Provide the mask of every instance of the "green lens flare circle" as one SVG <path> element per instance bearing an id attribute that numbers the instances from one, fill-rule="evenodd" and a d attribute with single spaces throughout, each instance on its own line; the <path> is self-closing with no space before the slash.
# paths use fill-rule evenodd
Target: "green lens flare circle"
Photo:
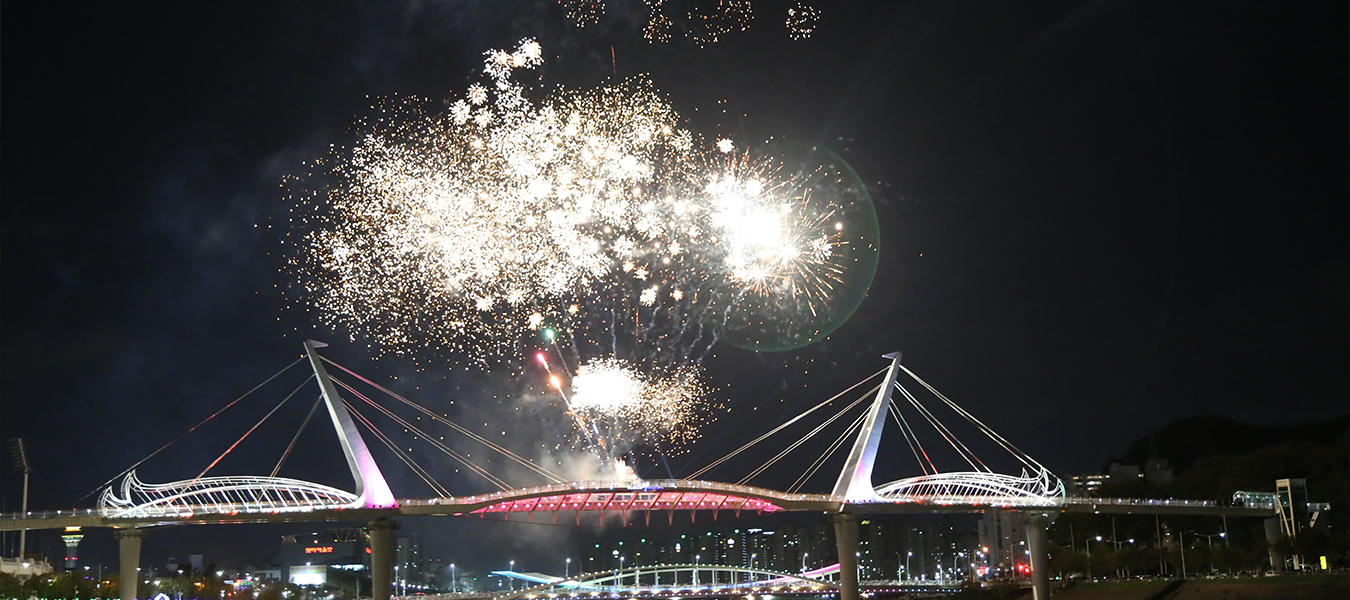
<path id="1" fill-rule="evenodd" d="M 781 143 L 768 146 L 756 153 L 776 186 L 772 191 L 780 210 L 766 225 L 784 240 L 779 258 L 767 276 L 738 290 L 727 316 L 721 339 L 737 347 L 758 351 L 775 352 L 801 348 L 829 336 L 851 317 L 867 295 L 875 276 L 879 251 L 879 230 L 876 212 L 865 184 L 843 158 L 825 147 L 805 144 Z"/>

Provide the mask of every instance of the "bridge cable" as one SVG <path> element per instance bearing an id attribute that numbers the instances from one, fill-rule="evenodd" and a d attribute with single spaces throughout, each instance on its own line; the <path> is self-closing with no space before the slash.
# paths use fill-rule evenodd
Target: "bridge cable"
<path id="1" fill-rule="evenodd" d="M 897 383 L 896 387 L 906 397 L 919 413 L 959 455 L 963 459 L 970 465 L 972 469 L 979 470 L 975 463 L 978 459 L 972 460 L 972 456 L 959 439 L 936 416 L 905 388 Z"/>
<path id="2" fill-rule="evenodd" d="M 970 422 L 982 430 L 985 434 L 1007 450 L 1027 466 L 1039 471 L 1049 471 L 1044 466 L 997 433 L 967 411 L 948 398 L 936 389 L 907 368 L 901 365 L 901 369 L 922 385 L 937 397 L 942 400 Z"/>
<path id="3" fill-rule="evenodd" d="M 432 477 L 429 472 L 404 452 L 385 434 L 381 431 L 367 418 L 358 411 L 355 406 L 343 399 L 343 403 L 354 416 L 380 441 L 398 456 L 402 462 L 406 465 L 436 493 L 442 496 L 452 496 L 447 489 Z"/>
<path id="4" fill-rule="evenodd" d="M 227 455 L 231 452 L 279 409 L 291 398 L 308 384 L 311 379 L 315 378 L 315 375 L 310 375 L 301 384 L 265 415 L 252 427 L 247 431 L 199 474 L 189 482 L 188 486 L 199 480 L 210 470 L 215 466 Z"/>
<path id="5" fill-rule="evenodd" d="M 565 479 L 495 443 L 429 410 L 350 371 L 334 363 L 335 365 L 379 390 L 425 414 L 434 422 L 438 421 L 448 425 L 453 429 L 481 443 L 556 483 L 564 483 Z M 359 395 L 354 389 L 344 384 L 346 388 Z"/>
<path id="6" fill-rule="evenodd" d="M 713 462 L 689 475 L 687 479 L 695 479 L 745 450 L 793 424 L 813 412 L 823 407 L 870 380 L 886 372 L 889 366 L 860 381 L 825 401 L 813 407 L 751 441 L 734 451 Z"/>
<path id="7" fill-rule="evenodd" d="M 180 435 L 122 471 L 79 498 L 72 505 L 78 504 L 82 500 L 103 489 L 118 478 L 130 472 L 140 465 L 169 447 L 197 429 L 197 428 L 221 414 L 243 399 L 250 395 L 305 359 L 303 355 L 259 384 L 214 413 L 182 433 Z"/>
<path id="8" fill-rule="evenodd" d="M 931 464 L 925 465 L 924 460 L 927 456 L 926 451 L 923 454 L 923 459 L 918 452 L 923 449 L 916 435 L 909 431 L 909 426 L 893 400 L 888 407 L 888 411 L 899 427 L 917 462 L 926 476 L 930 474 L 929 468 Z M 931 474 L 936 474 L 936 469 L 934 468 Z M 916 450 L 916 443 L 918 447 Z"/>
<path id="9" fill-rule="evenodd" d="M 864 411 L 849 427 L 845 429 L 827 449 L 827 450 L 817 457 L 804 473 L 788 489 L 788 493 L 798 493 L 800 489 L 824 464 L 838 449 L 850 435 L 859 430 L 868 413 Z"/>
<path id="10" fill-rule="evenodd" d="M 452 422 L 431 410 L 427 409 L 376 383 L 324 357 L 320 357 L 327 362 L 380 391 L 430 417 L 432 421 L 438 421 L 445 424 L 464 435 L 500 453 L 516 462 L 557 483 L 564 483 L 566 479 L 511 451 L 464 427 Z"/>
<path id="11" fill-rule="evenodd" d="M 896 387 L 939 433 L 974 470 L 979 471 L 983 464 L 965 444 L 952 432 L 926 407 L 912 394 L 905 388 L 897 382 Z"/>
<path id="12" fill-rule="evenodd" d="M 800 489 L 836 451 L 850 434 L 860 429 L 862 422 L 867 418 L 867 412 L 865 411 L 857 418 L 818 456 L 814 460 L 797 480 L 786 490 L 790 493 L 797 493 Z"/>
<path id="13" fill-rule="evenodd" d="M 874 388 L 835 414 L 773 457 L 736 483 L 743 486 L 751 479 L 757 476 L 824 429 L 875 392 L 877 388 Z"/>
<path id="14" fill-rule="evenodd" d="M 804 443 L 854 407 L 865 400 L 885 383 L 882 383 L 848 405 L 769 460 L 757 468 L 753 472 L 739 480 L 736 484 L 743 485 L 769 468 L 778 461 Z"/>
<path id="15" fill-rule="evenodd" d="M 298 440 L 312 418 L 317 409 L 323 403 L 323 397 L 321 393 L 302 423 L 283 454 L 268 477 L 276 477 L 282 465 L 294 448 Z"/>
<path id="16" fill-rule="evenodd" d="M 346 383 L 336 378 L 330 377 L 331 380 L 358 397 L 398 424 L 420 436 L 439 450 L 455 459 L 467 468 L 483 477 L 504 491 L 512 488 L 507 483 L 489 472 L 484 468 L 471 462 L 464 456 L 438 441 L 392 411 L 380 405 Z"/>
<path id="17" fill-rule="evenodd" d="M 437 449 L 452 457 L 468 470 L 483 477 L 501 490 L 511 489 L 503 480 L 494 476 L 484 468 L 468 460 L 467 457 L 441 444 L 424 432 L 386 408 L 381 406 L 359 392 L 354 390 L 341 381 L 334 379 L 334 381 L 362 399 L 390 419 L 407 430 L 411 430 L 416 435 L 424 438 Z M 447 491 L 447 496 L 454 496 Z"/>

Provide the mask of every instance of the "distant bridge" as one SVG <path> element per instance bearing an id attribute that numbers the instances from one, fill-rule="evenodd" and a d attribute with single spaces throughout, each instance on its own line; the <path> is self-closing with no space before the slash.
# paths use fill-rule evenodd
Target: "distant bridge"
<path id="1" fill-rule="evenodd" d="M 697 564 L 660 564 L 583 574 L 570 578 L 496 570 L 493 575 L 512 577 L 537 584 L 521 590 L 495 594 L 494 600 L 593 598 L 666 598 L 752 596 L 835 596 L 842 591 L 839 583 L 825 579 L 827 575 L 839 575 L 839 564 L 803 573 L 790 573 L 737 566 Z M 928 581 L 865 581 L 860 584 L 863 593 L 952 593 L 960 590 L 962 581 L 950 580 Z"/>

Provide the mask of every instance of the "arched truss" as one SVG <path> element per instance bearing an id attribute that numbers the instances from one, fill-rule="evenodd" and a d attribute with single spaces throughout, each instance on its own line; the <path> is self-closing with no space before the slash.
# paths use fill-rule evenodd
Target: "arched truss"
<path id="1" fill-rule="evenodd" d="M 987 472 L 959 472 L 935 474 L 899 480 L 877 487 L 875 491 L 880 501 L 921 503 L 1002 506 L 1058 506 L 1064 502 L 1065 490 L 1062 481 L 1043 468 L 1036 476 L 1021 477 Z"/>
<path id="2" fill-rule="evenodd" d="M 795 574 L 732 566 L 700 564 L 672 564 L 629 568 L 580 575 L 570 579 L 559 579 L 500 597 L 497 600 L 512 600 L 518 598 L 558 597 L 596 593 L 649 593 L 682 592 L 692 595 L 730 591 L 765 593 L 808 590 L 837 591 L 840 587 L 832 582 L 808 578 Z"/>
<path id="3" fill-rule="evenodd" d="M 751 486 L 692 480 L 633 480 L 629 481 L 582 481 L 514 489 L 485 495 L 434 499 L 423 501 L 403 500 L 404 514 L 438 512 L 453 506 L 457 514 L 504 518 L 524 514 L 530 522 L 539 522 L 536 517 L 558 523 L 558 513 L 566 515 L 564 519 L 575 517 L 579 525 L 582 513 L 607 514 L 630 516 L 642 514 L 649 523 L 651 512 L 665 512 L 673 523 L 673 512 L 697 511 L 742 513 L 769 513 L 787 510 L 838 510 L 838 502 L 829 496 L 817 494 L 790 494 Z"/>
<path id="4" fill-rule="evenodd" d="M 147 484 L 140 481 L 133 470 L 121 481 L 119 497 L 110 486 L 99 497 L 99 508 L 108 518 L 148 518 L 181 517 L 205 513 L 227 514 L 292 512 L 357 507 L 362 505 L 357 495 L 331 487 L 290 478 L 234 476 L 202 478 L 162 484 Z"/>

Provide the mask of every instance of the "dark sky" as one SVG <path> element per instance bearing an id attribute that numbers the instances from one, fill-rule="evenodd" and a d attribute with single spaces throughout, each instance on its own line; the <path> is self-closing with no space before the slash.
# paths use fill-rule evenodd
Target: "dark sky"
<path id="1" fill-rule="evenodd" d="M 702 50 L 686 40 L 656 46 L 641 39 L 640 2 L 609 2 L 609 15 L 584 31 L 569 26 L 554 1 L 526 2 L 8 3 L 4 9 L 0 257 L 0 434 L 26 437 L 34 465 L 32 508 L 64 507 L 293 360 L 307 336 L 334 342 L 327 354 L 473 426 L 490 420 L 512 440 L 540 435 L 510 402 L 490 398 L 511 385 L 487 375 L 449 372 L 463 361 L 448 353 L 386 356 L 285 307 L 279 243 L 290 207 L 277 184 L 332 144 L 346 144 L 373 96 L 397 94 L 440 99 L 476 80 L 482 51 L 537 36 L 551 58 L 540 74 L 576 88 L 646 71 L 696 129 L 748 141 L 782 135 L 822 143 L 840 152 L 871 187 L 881 229 L 881 260 L 871 293 L 851 321 L 826 342 L 782 357 L 721 347 L 705 366 L 731 409 L 689 453 L 668 462 L 677 476 L 694 468 L 885 365 L 878 355 L 900 349 L 910 367 L 1058 473 L 1094 472 L 1135 439 L 1179 417 L 1206 412 L 1272 424 L 1308 422 L 1346 412 L 1350 393 L 1346 3 L 1123 2 L 818 2 L 822 17 L 814 38 L 793 43 L 782 28 L 783 2 L 757 1 L 753 28 Z M 144 465 L 141 478 L 154 482 L 193 477 L 304 377 L 293 370 L 262 399 Z M 268 473 L 313 398 L 294 402 L 213 473 Z M 147 560 L 207 548 L 225 562 L 249 555 L 241 542 L 178 529 L 147 544 Z M 331 433 L 308 431 L 291 472 L 345 486 Z M 500 534 L 443 521 L 415 525 L 437 540 Z M 397 495 L 418 497 L 428 492 L 389 457 L 382 458 Z M 17 477 L 7 467 L 0 478 L 5 511 L 18 507 Z M 531 531 L 511 526 L 498 554 L 530 544 Z M 112 540 L 93 535 L 86 556 L 111 556 Z M 767 454 L 710 477 L 736 480 Z M 909 475 L 906 461 L 881 466 L 877 479 Z M 482 482 L 446 476 L 463 493 L 483 491 Z M 790 467 L 755 482 L 784 487 Z M 271 545 L 276 530 L 239 529 Z"/>

